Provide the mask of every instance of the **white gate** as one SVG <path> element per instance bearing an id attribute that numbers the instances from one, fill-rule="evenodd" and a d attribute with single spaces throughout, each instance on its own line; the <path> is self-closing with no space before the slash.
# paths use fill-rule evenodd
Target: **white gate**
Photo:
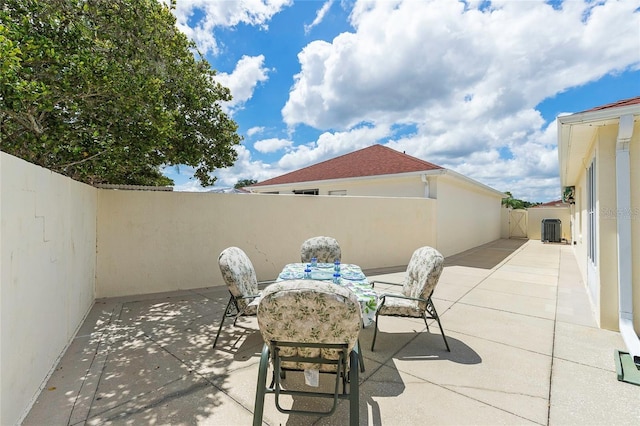
<path id="1" fill-rule="evenodd" d="M 521 209 L 514 209 L 510 210 L 509 217 L 509 238 L 527 238 L 527 220 L 528 216 L 527 214 L 527 210 Z"/>

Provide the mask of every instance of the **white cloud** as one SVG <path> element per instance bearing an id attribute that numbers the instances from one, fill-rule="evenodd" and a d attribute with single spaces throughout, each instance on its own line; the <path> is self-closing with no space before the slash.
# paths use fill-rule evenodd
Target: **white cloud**
<path id="1" fill-rule="evenodd" d="M 364 126 L 341 132 L 325 132 L 319 136 L 317 142 L 298 146 L 286 153 L 277 163 L 279 167 L 285 170 L 290 171 L 326 160 L 376 143 L 391 134 L 389 128 L 384 126 Z"/>
<path id="2" fill-rule="evenodd" d="M 232 167 L 219 169 L 213 174 L 218 178 L 215 186 L 224 187 L 234 186 L 240 179 L 254 179 L 260 181 L 285 173 L 286 171 L 272 166 L 264 162 L 252 159 L 251 153 L 243 144 L 235 147 L 238 154 L 237 160 Z"/>
<path id="3" fill-rule="evenodd" d="M 265 127 L 261 126 L 256 126 L 254 127 L 249 128 L 246 133 L 249 137 L 262 133 L 265 129 Z"/>
<path id="4" fill-rule="evenodd" d="M 284 148 L 292 146 L 292 141 L 283 139 L 273 138 L 258 141 L 254 143 L 254 149 L 262 153 L 268 153 L 275 152 Z"/>
<path id="5" fill-rule="evenodd" d="M 357 2 L 350 17 L 357 32 L 339 34 L 332 43 L 313 41 L 299 53 L 301 68 L 283 111 L 284 119 L 289 125 L 306 124 L 319 128 L 348 128 L 364 120 L 377 122 L 419 120 L 422 111 L 440 105 L 452 110 L 459 108 L 468 94 L 479 107 L 475 114 L 505 115 L 536 106 L 540 101 L 561 91 L 596 79 L 613 70 L 620 70 L 632 64 L 638 65 L 638 39 L 629 35 L 638 33 L 638 14 L 632 14 L 638 2 L 608 2 L 604 5 L 590 6 L 581 2 L 565 2 L 559 11 L 542 2 L 493 2 L 494 10 L 483 13 L 477 10 L 465 10 L 464 3 L 449 1 L 408 1 Z M 592 13 L 586 22 L 582 22 L 583 14 L 589 6 Z"/>
<path id="6" fill-rule="evenodd" d="M 232 113 L 241 108 L 252 96 L 258 83 L 263 83 L 268 80 L 267 74 L 269 70 L 263 67 L 264 59 L 263 55 L 253 57 L 244 56 L 238 61 L 234 70 L 231 74 L 225 73 L 220 73 L 215 76 L 215 80 L 224 86 L 230 89 L 233 98 L 230 102 L 226 102 L 222 104 L 224 112 Z"/>
<path id="7" fill-rule="evenodd" d="M 310 24 L 304 26 L 305 34 L 309 33 L 314 27 L 320 24 L 331 7 L 334 1 L 332 0 L 327 0 L 317 12 L 314 21 Z"/>
<path id="8" fill-rule="evenodd" d="M 233 27 L 241 23 L 266 28 L 271 17 L 292 4 L 294 0 L 254 0 L 232 1 L 190 0 L 178 0 L 174 11 L 179 29 L 195 42 L 203 54 L 210 53 L 216 55 L 220 54 L 221 49 L 214 35 L 214 28 L 221 27 Z M 192 21 L 196 14 L 203 16 L 195 22 Z"/>

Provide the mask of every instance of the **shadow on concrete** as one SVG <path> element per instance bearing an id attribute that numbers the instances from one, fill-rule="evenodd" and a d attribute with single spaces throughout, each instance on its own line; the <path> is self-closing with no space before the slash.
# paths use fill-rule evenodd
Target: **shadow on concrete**
<path id="1" fill-rule="evenodd" d="M 450 256 L 445 259 L 445 267 L 452 266 L 459 266 L 486 269 L 491 269 L 497 266 L 513 253 L 522 247 L 529 239 L 500 239 L 484 245 Z"/>

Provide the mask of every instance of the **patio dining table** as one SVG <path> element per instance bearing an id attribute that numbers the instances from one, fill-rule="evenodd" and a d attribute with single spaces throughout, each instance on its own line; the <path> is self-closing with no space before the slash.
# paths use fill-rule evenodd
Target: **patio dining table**
<path id="1" fill-rule="evenodd" d="M 376 293 L 359 266 L 354 264 L 341 264 L 339 282 L 335 284 L 349 289 L 356 295 L 361 307 L 363 322 L 363 326 L 366 327 L 374 322 L 378 298 Z M 276 281 L 281 281 L 297 279 L 303 279 L 307 263 L 292 263 L 284 266 Z M 333 280 L 334 268 L 334 263 L 318 263 L 317 266 L 311 266 L 311 280 Z"/>

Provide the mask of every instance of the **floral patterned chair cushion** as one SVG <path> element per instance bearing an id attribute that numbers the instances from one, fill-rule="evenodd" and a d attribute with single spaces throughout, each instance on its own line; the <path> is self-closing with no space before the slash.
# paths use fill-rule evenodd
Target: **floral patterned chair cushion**
<path id="1" fill-rule="evenodd" d="M 333 263 L 336 259 L 341 261 L 341 250 L 338 241 L 331 237 L 321 236 L 310 238 L 301 245 L 301 260 L 304 264 L 310 262 L 311 258 L 316 257 L 318 262 L 325 263 Z"/>
<path id="2" fill-rule="evenodd" d="M 418 249 L 414 252 L 408 264 L 403 284 L 402 294 L 408 297 L 422 299 L 420 300 L 414 300 L 388 297 L 382 306 L 378 307 L 378 315 L 394 315 L 421 318 L 427 306 L 427 300 L 431 295 L 438 281 L 443 269 L 444 261 L 443 255 L 435 249 L 431 247 L 426 246 Z"/>
<path id="3" fill-rule="evenodd" d="M 221 273 L 231 295 L 235 298 L 238 309 L 246 315 L 256 315 L 256 305 L 249 305 L 253 299 L 251 296 L 258 296 L 258 283 L 255 271 L 251 261 L 244 251 L 237 247 L 229 247 L 221 252 L 218 261 Z"/>
<path id="4" fill-rule="evenodd" d="M 355 294 L 348 289 L 328 282 L 309 280 L 290 280 L 269 285 L 264 291 L 257 312 L 258 324 L 265 343 L 271 345 L 271 341 L 332 344 L 348 344 L 348 355 L 356 344 L 361 327 L 361 315 L 360 306 Z M 287 347 L 279 347 L 280 356 L 320 357 L 334 360 L 339 358 L 337 349 Z M 282 362 L 282 368 L 301 370 L 317 370 L 325 372 L 336 372 L 336 365 L 324 364 Z"/>

